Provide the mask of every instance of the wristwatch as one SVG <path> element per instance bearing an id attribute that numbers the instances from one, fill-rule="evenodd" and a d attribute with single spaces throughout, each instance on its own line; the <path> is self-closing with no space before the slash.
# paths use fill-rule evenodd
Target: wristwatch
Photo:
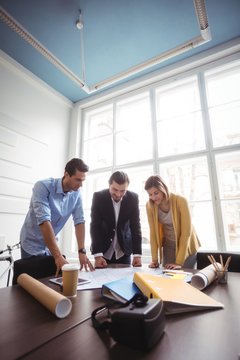
<path id="1" fill-rule="evenodd" d="M 86 249 L 84 248 L 80 248 L 78 251 L 78 253 L 85 254 L 86 254 Z"/>

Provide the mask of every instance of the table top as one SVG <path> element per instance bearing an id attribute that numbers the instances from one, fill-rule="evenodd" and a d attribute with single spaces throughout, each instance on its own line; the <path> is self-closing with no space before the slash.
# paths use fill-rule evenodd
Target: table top
<path id="1" fill-rule="evenodd" d="M 224 285 L 211 284 L 204 292 L 224 304 L 224 309 L 199 311 L 188 313 L 167 316 L 164 334 L 156 346 L 148 352 L 141 352 L 115 342 L 105 331 L 94 329 L 89 318 L 93 309 L 107 302 L 101 296 L 100 289 L 94 290 L 79 291 L 77 296 L 74 300 L 72 313 L 66 318 L 59 320 L 18 286 L 0 289 L 1 305 L 0 303 L 1 318 L 0 343 L 1 355 L 4 360 L 21 357 L 28 360 L 32 359 L 36 360 L 43 359 L 46 354 L 51 354 L 51 359 L 58 359 L 62 358 L 88 360 L 93 358 L 97 360 L 133 358 L 154 360 L 158 358 L 162 360 L 184 360 L 188 359 L 201 360 L 205 358 L 209 360 L 238 360 L 240 353 L 240 343 L 239 339 L 240 329 L 240 299 L 239 295 L 240 273 L 229 273 L 228 284 Z"/>
<path id="2" fill-rule="evenodd" d="M 0 355 L 3 360 L 15 359 L 61 334 L 65 332 L 89 318 L 94 309 L 104 303 L 104 300 L 102 299 L 100 289 L 79 291 L 77 297 L 72 299 L 73 306 L 70 314 L 65 319 L 59 319 L 36 300 L 22 288 L 18 285 L 10 287 L 0 289 Z M 52 285 L 48 283 L 49 286 L 55 289 L 60 288 L 56 285 Z"/>

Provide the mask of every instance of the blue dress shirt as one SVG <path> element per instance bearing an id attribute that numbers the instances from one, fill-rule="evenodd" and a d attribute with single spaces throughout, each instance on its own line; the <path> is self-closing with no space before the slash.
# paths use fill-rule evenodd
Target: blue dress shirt
<path id="1" fill-rule="evenodd" d="M 39 225 L 46 221 L 50 221 L 54 232 L 56 236 L 62 229 L 64 225 L 72 214 L 74 225 L 80 224 L 85 222 L 84 217 L 82 203 L 82 199 L 80 190 L 64 193 L 62 186 L 62 179 L 49 178 L 49 179 L 39 181 L 34 185 L 30 206 L 20 233 L 20 237 L 21 245 L 24 251 L 32 255 L 51 254 L 45 244 Z"/>

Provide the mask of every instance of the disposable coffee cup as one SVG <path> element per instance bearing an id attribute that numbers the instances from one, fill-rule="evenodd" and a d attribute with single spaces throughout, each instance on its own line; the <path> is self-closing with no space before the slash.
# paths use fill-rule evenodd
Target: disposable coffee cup
<path id="1" fill-rule="evenodd" d="M 70 298 L 72 297 L 76 297 L 77 295 L 78 274 L 80 268 L 79 264 L 70 263 L 72 264 L 67 264 L 63 265 L 62 269 L 63 289 L 63 295 Z"/>

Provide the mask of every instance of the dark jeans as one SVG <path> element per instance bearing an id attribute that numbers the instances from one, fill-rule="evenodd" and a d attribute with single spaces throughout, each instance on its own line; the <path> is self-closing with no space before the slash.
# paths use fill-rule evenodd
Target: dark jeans
<path id="1" fill-rule="evenodd" d="M 115 258 L 115 252 L 110 260 L 106 259 L 105 259 L 108 264 L 126 264 L 130 265 L 131 263 L 131 256 L 129 256 L 125 255 L 118 259 Z"/>
<path id="2" fill-rule="evenodd" d="M 17 279 L 20 274 L 25 273 L 36 279 L 53 276 L 56 274 L 56 270 L 57 270 L 54 259 L 52 256 L 41 255 L 33 256 L 29 254 L 25 253 L 28 255 L 23 258 L 15 261 L 14 260 L 13 271 L 13 279 L 12 284 L 15 285 L 17 284 Z"/>

